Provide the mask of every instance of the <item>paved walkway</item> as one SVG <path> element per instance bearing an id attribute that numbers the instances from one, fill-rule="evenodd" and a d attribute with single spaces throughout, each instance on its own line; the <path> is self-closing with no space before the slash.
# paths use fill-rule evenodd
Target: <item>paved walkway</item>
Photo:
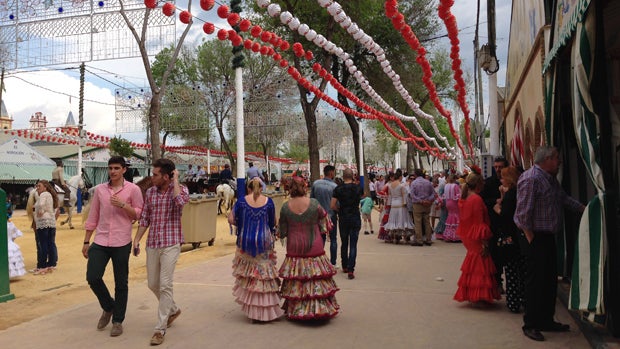
<path id="1" fill-rule="evenodd" d="M 175 275 L 175 297 L 183 312 L 166 334 L 163 348 L 318 348 L 322 346 L 333 348 L 590 348 L 589 344 L 565 308 L 557 304 L 556 319 L 571 326 L 570 333 L 545 333 L 546 342 L 533 342 L 521 333 L 522 316 L 509 313 L 503 300 L 491 308 L 478 308 L 452 300 L 465 251 L 461 244 L 437 242 L 432 247 L 416 247 L 386 244 L 376 239 L 376 235 L 360 235 L 356 279 L 349 281 L 343 273 L 334 276 L 340 288 L 337 298 L 341 306 L 341 313 L 334 319 L 324 324 L 311 324 L 288 321 L 284 319 L 265 324 L 252 324 L 245 317 L 231 295 L 233 280 L 231 273 L 232 254 L 177 271 Z M 96 324 L 101 311 L 93 296 L 93 301 L 10 328 L 0 332 L 0 348 L 139 348 L 148 347 L 155 323 L 157 302 L 145 283 L 139 283 L 130 289 L 128 309 L 122 336 L 113 338 L 109 336 L 110 325 L 103 331 L 96 331 Z M 280 262 L 283 258 L 284 250 L 278 241 L 277 247 Z"/>

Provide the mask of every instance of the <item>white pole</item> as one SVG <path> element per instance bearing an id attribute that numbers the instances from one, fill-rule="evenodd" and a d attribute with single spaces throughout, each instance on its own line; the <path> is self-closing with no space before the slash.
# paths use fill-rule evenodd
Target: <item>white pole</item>
<path id="1" fill-rule="evenodd" d="M 236 102 L 236 129 L 237 137 L 236 141 L 237 149 L 237 184 L 238 196 L 245 196 L 245 158 L 244 135 L 244 125 L 243 102 L 242 68 L 240 67 L 235 69 L 235 80 Z"/>
<path id="2" fill-rule="evenodd" d="M 490 139 L 490 153 L 492 156 L 496 156 L 500 155 L 499 132 L 499 123 L 497 91 L 497 74 L 495 73 L 489 76 L 489 117 Z"/>
<path id="3" fill-rule="evenodd" d="M 207 149 L 207 163 L 208 173 L 210 176 L 211 172 L 211 162 L 210 149 Z"/>

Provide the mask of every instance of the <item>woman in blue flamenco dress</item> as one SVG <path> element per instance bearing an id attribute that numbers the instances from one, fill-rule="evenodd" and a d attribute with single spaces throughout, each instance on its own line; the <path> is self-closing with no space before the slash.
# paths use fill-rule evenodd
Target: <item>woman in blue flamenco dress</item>
<path id="1" fill-rule="evenodd" d="M 488 212 L 483 200 L 479 195 L 484 186 L 484 181 L 478 168 L 472 168 L 472 172 L 468 175 L 458 204 L 460 217 L 460 223 L 457 229 L 457 233 L 467 250 L 467 253 L 461 267 L 462 273 L 458 281 L 458 288 L 453 298 L 459 302 L 468 301 L 475 304 L 490 304 L 500 299 L 500 296 L 494 275 L 496 268 L 490 255 L 488 243 L 492 235 L 489 225 L 489 219 Z"/>
<path id="2" fill-rule="evenodd" d="M 331 221 L 317 200 L 306 197 L 305 181 L 294 178 L 291 184 L 289 191 L 291 198 L 282 206 L 279 223 L 279 233 L 281 239 L 286 239 L 287 255 L 279 271 L 279 275 L 283 280 L 281 290 L 281 297 L 285 299 L 283 307 L 288 319 L 295 320 L 320 320 L 332 318 L 338 314 L 339 307 L 334 294 L 339 290 L 332 277 L 337 273 L 335 267 L 331 264 L 324 251 L 322 235 L 329 231 Z"/>
<path id="3" fill-rule="evenodd" d="M 274 320 L 284 315 L 280 305 L 279 289 L 280 283 L 277 272 L 276 261 L 276 254 L 274 250 L 275 232 L 275 206 L 272 199 L 261 194 L 262 184 L 259 180 L 251 180 L 248 184 L 248 190 L 249 194 L 237 201 L 232 212 L 228 218 L 229 223 L 237 226 L 237 249 L 233 262 L 233 274 L 236 278 L 232 293 L 236 298 L 236 302 L 242 305 L 242 310 L 252 322 L 265 322 Z"/>

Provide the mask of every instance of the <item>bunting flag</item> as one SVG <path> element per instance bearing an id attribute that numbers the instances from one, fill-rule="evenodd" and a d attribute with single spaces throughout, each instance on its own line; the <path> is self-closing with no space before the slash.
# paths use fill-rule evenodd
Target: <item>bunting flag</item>
<path id="1" fill-rule="evenodd" d="M 606 255 L 606 241 L 605 208 L 606 196 L 604 179 L 601 167 L 600 148 L 598 138 L 600 134 L 599 117 L 596 113 L 592 99 L 591 91 L 595 67 L 594 66 L 596 36 L 596 11 L 592 3 L 587 14 L 577 25 L 571 54 L 572 76 L 572 95 L 573 123 L 579 152 L 583 159 L 583 163 L 596 189 L 597 193 L 588 204 L 580 222 L 573 266 L 569 308 L 587 312 L 589 320 L 594 320 L 594 315 L 601 315 L 605 313 L 604 301 L 604 275 Z"/>
<path id="2" fill-rule="evenodd" d="M 521 122 L 520 118 L 517 118 L 514 129 L 514 134 L 510 145 L 511 157 L 511 166 L 519 167 L 523 167 L 523 161 L 524 147 L 521 134 Z"/>

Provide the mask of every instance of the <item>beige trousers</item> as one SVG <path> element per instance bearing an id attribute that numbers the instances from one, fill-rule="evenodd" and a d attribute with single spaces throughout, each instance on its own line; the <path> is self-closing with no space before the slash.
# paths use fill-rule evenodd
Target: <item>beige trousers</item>
<path id="1" fill-rule="evenodd" d="M 173 296 L 173 276 L 175 267 L 180 254 L 181 246 L 178 245 L 168 247 L 155 249 L 146 248 L 147 264 L 146 262 L 148 286 L 159 301 L 158 312 L 158 321 L 155 330 L 164 334 L 166 330 L 168 317 L 178 311 L 178 307 L 174 301 Z"/>

